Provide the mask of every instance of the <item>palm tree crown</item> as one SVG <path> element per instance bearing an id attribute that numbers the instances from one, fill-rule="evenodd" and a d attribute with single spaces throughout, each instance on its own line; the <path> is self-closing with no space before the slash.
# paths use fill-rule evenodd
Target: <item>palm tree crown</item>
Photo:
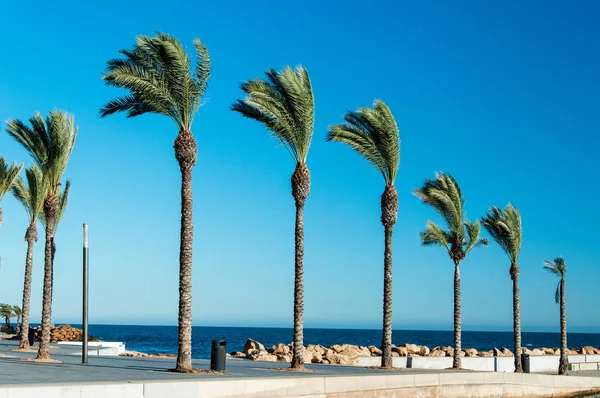
<path id="1" fill-rule="evenodd" d="M 29 121 L 32 127 L 26 126 L 21 120 L 8 120 L 7 125 L 7 132 L 29 152 L 34 162 L 39 168 L 43 175 L 44 183 L 46 185 L 48 197 L 57 197 L 61 178 L 67 166 L 68 161 L 74 147 L 78 129 L 75 125 L 73 116 L 61 111 L 55 111 L 49 113 L 45 120 L 38 111 Z"/>
<path id="2" fill-rule="evenodd" d="M 507 254 L 513 264 L 517 263 L 520 252 L 522 241 L 522 229 L 520 212 L 510 202 L 504 210 L 494 206 L 488 210 L 490 211 L 483 217 L 482 222 L 488 232 Z"/>
<path id="3" fill-rule="evenodd" d="M 560 302 L 560 287 L 562 279 L 564 278 L 567 270 L 567 267 L 562 257 L 558 257 L 553 261 L 548 260 L 544 261 L 544 269 L 545 269 L 561 278 L 557 286 L 555 293 L 555 301 L 558 305 Z"/>
<path id="4" fill-rule="evenodd" d="M 5 157 L 0 156 L 0 203 L 8 191 L 10 191 L 13 186 L 17 180 L 23 165 L 17 165 L 13 162 L 9 167 L 4 158 Z M 2 223 L 2 210 L 0 207 L 0 226 Z"/>
<path id="5" fill-rule="evenodd" d="M 14 305 L 13 307 L 13 311 L 15 315 L 17 318 L 17 322 L 19 323 L 22 313 L 22 312 L 21 308 L 17 305 Z"/>
<path id="6" fill-rule="evenodd" d="M 451 175 L 443 173 L 436 173 L 436 179 L 427 179 L 421 188 L 415 189 L 414 194 L 424 202 L 436 210 L 447 224 L 448 231 L 444 230 L 432 221 L 428 221 L 425 231 L 421 232 L 422 244 L 426 246 L 441 246 L 445 247 L 453 261 L 460 262 L 470 250 L 481 245 L 488 245 L 487 239 L 480 237 L 481 226 L 479 221 L 473 221 L 464 220 L 464 200 L 459 187 L 455 180 Z"/>
<path id="7" fill-rule="evenodd" d="M 201 104 L 201 98 L 206 90 L 210 72 L 210 56 L 202 41 L 195 38 L 196 60 L 195 69 L 191 71 L 191 61 L 185 49 L 175 37 L 159 32 L 154 37 L 138 36 L 133 50 L 119 50 L 124 57 L 109 61 L 103 79 L 107 85 L 127 89 L 130 94 L 110 100 L 100 111 L 101 118 L 118 112 L 127 112 L 127 118 L 149 113 L 161 114 L 171 118 L 181 130 L 190 130 L 195 115 Z"/>
<path id="8" fill-rule="evenodd" d="M 346 143 L 365 158 L 381 172 L 387 185 L 393 185 L 398 170 L 400 158 L 400 139 L 398 126 L 395 119 L 388 106 L 382 100 L 375 100 L 372 108 L 361 107 L 356 111 L 349 111 L 344 117 L 345 123 L 331 126 L 326 140 Z"/>
<path id="9" fill-rule="evenodd" d="M 18 177 L 23 165 L 18 165 L 14 162 L 9 166 L 5 161 L 4 157 L 0 156 L 0 201 L 2 200 L 8 191 L 10 191 Z"/>
<path id="10" fill-rule="evenodd" d="M 306 161 L 314 129 L 314 99 L 311 81 L 307 70 L 303 66 L 298 66 L 294 69 L 287 67 L 278 72 L 273 69 L 266 71 L 267 80 L 257 78 L 241 83 L 241 89 L 248 95 L 242 100 L 238 99 L 232 106 L 232 110 L 239 112 L 244 116 L 260 122 L 286 147 L 296 163 L 305 163 Z"/>
<path id="11" fill-rule="evenodd" d="M 30 225 L 34 225 L 43 212 L 43 206 L 46 195 L 46 186 L 44 182 L 42 173 L 39 167 L 35 163 L 31 167 L 26 170 L 26 177 L 27 183 L 21 178 L 17 179 L 15 184 L 12 189 L 14 197 L 22 204 L 29 216 L 30 220 Z"/>

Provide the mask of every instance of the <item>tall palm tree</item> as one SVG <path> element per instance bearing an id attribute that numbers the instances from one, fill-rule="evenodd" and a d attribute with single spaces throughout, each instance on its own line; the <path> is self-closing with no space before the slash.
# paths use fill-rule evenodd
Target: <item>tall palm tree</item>
<path id="1" fill-rule="evenodd" d="M 74 146 L 78 131 L 74 121 L 74 117 L 65 112 L 55 111 L 49 113 L 45 119 L 38 112 L 29 120 L 30 126 L 25 125 L 22 121 L 12 119 L 7 122 L 7 132 L 27 150 L 32 157 L 35 164 L 40 168 L 46 188 L 43 208 L 44 216 L 47 221 L 45 227 L 45 246 L 42 321 L 42 332 L 37 359 L 49 359 L 51 354 L 49 350 L 52 302 L 53 263 L 52 258 L 55 227 L 55 218 L 60 205 L 60 188 L 61 180 Z"/>
<path id="2" fill-rule="evenodd" d="M 191 60 L 185 49 L 177 39 L 169 35 L 158 32 L 155 37 L 139 36 L 133 49 L 120 51 L 124 58 L 109 60 L 103 78 L 106 85 L 128 90 L 130 94 L 110 100 L 101 110 L 101 118 L 119 112 L 126 112 L 128 117 L 133 117 L 147 113 L 154 113 L 169 117 L 175 124 L 179 132 L 174 142 L 175 156 L 179 164 L 182 178 L 181 189 L 181 207 L 179 292 L 178 341 L 178 353 L 175 371 L 181 372 L 192 372 L 191 353 L 192 311 L 192 257 L 193 235 L 192 169 L 197 159 L 197 144 L 191 130 L 193 120 L 201 104 L 210 74 L 210 56 L 202 41 L 195 39 L 196 59 L 195 68 L 191 70 Z"/>
<path id="3" fill-rule="evenodd" d="M 555 302 L 560 305 L 560 327 L 561 335 L 560 358 L 558 372 L 559 375 L 566 375 L 568 368 L 568 354 L 567 341 L 566 318 L 565 286 L 565 276 L 567 269 L 567 267 L 562 257 L 558 257 L 553 261 L 546 260 L 544 263 L 544 268 L 559 277 L 560 279 L 555 292 Z"/>
<path id="4" fill-rule="evenodd" d="M 428 221 L 425 231 L 420 233 L 423 246 L 441 246 L 445 248 L 454 264 L 454 343 L 453 368 L 461 368 L 461 309 L 460 286 L 460 275 L 459 264 L 473 248 L 483 245 L 487 245 L 489 241 L 480 238 L 480 231 L 481 227 L 479 221 L 472 222 L 464 218 L 464 208 L 465 200 L 456 181 L 451 175 L 443 173 L 435 173 L 436 179 L 426 179 L 422 187 L 414 190 L 414 194 L 426 204 L 432 207 L 440 215 L 447 226 L 446 231 L 432 221 Z"/>
<path id="5" fill-rule="evenodd" d="M 3 156 L 0 156 L 0 204 L 6 193 L 10 191 L 18 177 L 23 165 L 18 165 L 14 162 L 9 166 L 6 162 Z M 3 216 L 2 209 L 0 205 L 0 225 L 2 224 Z"/>
<path id="6" fill-rule="evenodd" d="M 29 218 L 29 224 L 26 231 L 25 238 L 27 246 L 22 306 L 22 324 L 19 349 L 28 350 L 30 346 L 28 338 L 30 315 L 31 288 L 34 246 L 38 239 L 38 234 L 36 225 L 38 219 L 43 212 L 43 207 L 46 196 L 46 186 L 44 182 L 42 172 L 35 163 L 30 168 L 26 170 L 26 176 L 27 184 L 20 177 L 16 182 L 12 190 L 14 196 L 23 206 L 28 214 Z"/>
<path id="7" fill-rule="evenodd" d="M 336 125 L 329 128 L 328 141 L 335 141 L 347 144 L 365 158 L 382 173 L 385 183 L 385 188 L 381 198 L 381 221 L 384 227 L 385 244 L 384 255 L 384 285 L 382 349 L 383 353 L 381 367 L 392 368 L 392 354 L 391 350 L 392 338 L 392 231 L 397 218 L 398 204 L 398 197 L 394 182 L 398 170 L 400 157 L 400 141 L 399 130 L 395 119 L 388 106 L 380 100 L 376 100 L 371 108 L 360 108 L 354 112 L 348 112 L 344 117 L 345 123 Z"/>
<path id="8" fill-rule="evenodd" d="M 278 72 L 273 69 L 266 71 L 267 80 L 257 79 L 249 80 L 241 84 L 241 89 L 247 94 L 243 100 L 238 99 L 232 106 L 232 110 L 238 112 L 243 116 L 258 121 L 271 131 L 272 135 L 284 145 L 294 160 L 296 167 L 291 179 L 292 195 L 295 201 L 296 211 L 295 242 L 294 322 L 292 368 L 304 369 L 303 349 L 304 275 L 303 267 L 304 253 L 304 205 L 310 191 L 310 173 L 306 163 L 314 128 L 314 99 L 311 81 L 307 70 L 300 65 L 294 69 L 287 67 Z"/>
<path id="9" fill-rule="evenodd" d="M 508 256 L 511 263 L 510 270 L 510 275 L 513 282 L 513 319 L 514 341 L 514 354 L 515 372 L 522 373 L 521 354 L 520 302 L 520 297 L 518 280 L 519 274 L 518 259 L 520 252 L 522 241 L 522 229 L 520 212 L 510 202 L 504 210 L 494 206 L 489 209 L 488 214 L 482 218 L 482 224 L 495 241 L 501 246 Z"/>

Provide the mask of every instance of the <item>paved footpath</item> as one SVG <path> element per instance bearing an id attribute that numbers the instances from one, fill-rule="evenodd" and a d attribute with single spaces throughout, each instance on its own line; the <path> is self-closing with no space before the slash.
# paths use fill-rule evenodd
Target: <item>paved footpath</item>
<path id="1" fill-rule="evenodd" d="M 81 364 L 81 349 L 56 347 L 51 349 L 51 357 L 63 363 L 39 363 L 22 361 L 23 359 L 36 357 L 36 352 L 16 352 L 18 341 L 0 340 L 0 355 L 0 385 L 42 383 L 103 382 L 190 380 L 254 378 L 334 376 L 408 374 L 433 373 L 429 369 L 405 369 L 388 371 L 347 366 L 337 366 L 318 364 L 311 364 L 306 366 L 311 372 L 291 372 L 273 369 L 290 367 L 289 364 L 280 362 L 257 362 L 239 359 L 228 359 L 225 374 L 207 374 L 182 375 L 166 371 L 175 367 L 175 358 L 144 358 L 122 357 L 90 356 L 87 364 Z M 210 365 L 209 360 L 193 360 L 194 367 L 200 369 L 209 369 Z"/>
<path id="2" fill-rule="evenodd" d="M 313 364 L 307 365 L 308 372 L 291 372 L 280 369 L 290 367 L 287 363 L 265 362 L 231 359 L 227 360 L 227 371 L 223 374 L 196 374 L 188 375 L 166 372 L 175 366 L 175 358 L 142 358 L 89 356 L 89 364 L 81 364 L 81 352 L 77 348 L 53 347 L 50 355 L 62 363 L 37 363 L 23 360 L 36 357 L 36 352 L 16 352 L 17 341 L 0 340 L 0 398 L 167 398 L 279 397 L 296 398 L 346 398 L 419 396 L 424 397 L 535 397 L 562 397 L 584 392 L 600 392 L 600 371 L 573 372 L 571 376 L 589 376 L 585 377 L 569 377 L 535 374 L 528 375 L 511 373 L 419 369 L 383 370 L 348 366 Z M 194 368 L 209 369 L 209 360 L 193 360 Z"/>

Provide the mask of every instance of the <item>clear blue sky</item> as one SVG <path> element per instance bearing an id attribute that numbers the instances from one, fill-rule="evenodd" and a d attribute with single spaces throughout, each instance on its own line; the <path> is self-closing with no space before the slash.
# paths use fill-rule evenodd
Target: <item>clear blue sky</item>
<path id="1" fill-rule="evenodd" d="M 72 180 L 71 202 L 58 232 L 53 321 L 79 323 L 81 292 L 81 224 L 90 224 L 91 266 L 90 323 L 175 324 L 177 320 L 180 175 L 171 144 L 178 131 L 168 118 L 150 115 L 128 120 L 121 115 L 99 120 L 98 108 L 119 92 L 100 81 L 105 62 L 133 44 L 135 36 L 160 30 L 173 34 L 190 48 L 194 36 L 203 39 L 212 55 L 213 71 L 205 103 L 192 126 L 199 143 L 199 160 L 194 172 L 194 325 L 291 326 L 292 318 L 294 206 L 289 181 L 294 165 L 289 155 L 257 124 L 229 111 L 229 106 L 241 93 L 237 85 L 244 79 L 260 76 L 266 68 L 303 63 L 311 74 L 316 100 L 315 136 L 307 161 L 312 174 L 312 191 L 305 208 L 305 326 L 380 328 L 381 323 L 383 238 L 378 201 L 384 186 L 382 177 L 346 146 L 324 142 L 327 126 L 339 122 L 343 113 L 381 98 L 389 104 L 402 130 L 401 167 L 397 177 L 400 205 L 394 240 L 394 328 L 452 328 L 452 264 L 443 249 L 420 247 L 418 234 L 435 214 L 410 193 L 437 170 L 452 173 L 462 186 L 469 218 L 480 218 L 489 206 L 513 203 L 523 212 L 524 240 L 520 262 L 523 330 L 558 330 L 558 308 L 552 300 L 557 279 L 542 269 L 543 260 L 563 255 L 569 267 L 567 286 L 568 323 L 571 331 L 600 332 L 600 309 L 597 305 L 600 251 L 596 233 L 600 218 L 597 153 L 600 125 L 599 2 L 464 1 L 412 2 L 306 1 L 292 5 L 282 1 L 121 1 L 85 2 L 71 1 L 4 2 L 0 5 L 2 45 L 0 68 L 0 120 L 30 117 L 36 109 L 44 113 L 57 107 L 74 114 L 81 131 L 66 176 Z M 463 330 L 511 330 L 511 285 L 508 260 L 496 244 L 473 251 L 462 264 Z M 26 213 L 10 195 L 3 200 L 4 220 L 0 230 L 0 301 L 20 305 L 25 254 Z M 33 278 L 32 321 L 40 321 L 43 242 L 37 243 Z M 0 153 L 9 160 L 30 163 L 26 155 L 1 128 Z"/>

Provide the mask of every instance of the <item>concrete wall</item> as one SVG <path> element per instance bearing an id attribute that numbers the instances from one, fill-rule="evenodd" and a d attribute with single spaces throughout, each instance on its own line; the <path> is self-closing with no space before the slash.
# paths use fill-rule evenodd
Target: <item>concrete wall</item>
<path id="1" fill-rule="evenodd" d="M 88 355 L 115 356 L 119 355 L 125 351 L 125 344 L 121 342 L 88 342 Z M 59 347 L 65 347 L 82 348 L 82 342 L 58 342 Z"/>
<path id="2" fill-rule="evenodd" d="M 481 371 L 514 372 L 514 357 L 462 357 L 462 368 L 467 369 Z M 452 357 L 393 357 L 393 366 L 401 368 L 413 368 L 439 370 L 452 367 Z M 534 356 L 530 357 L 530 372 L 535 373 L 548 373 L 557 372 L 559 361 L 559 356 Z M 600 355 L 569 355 L 569 363 L 581 363 L 600 362 Z M 358 366 L 379 366 L 381 362 L 381 357 L 360 357 Z"/>
<path id="3" fill-rule="evenodd" d="M 209 376 L 194 380 L 155 382 L 144 382 L 62 385 L 35 385 L 0 387 L 0 398 L 154 398 L 223 398 L 230 397 L 275 398 L 279 397 L 298 398 L 338 398 L 429 397 L 459 397 L 463 398 L 478 397 L 560 397 L 575 393 L 592 393 L 600 391 L 600 379 L 584 377 L 522 374 L 490 372 L 448 372 L 442 373 L 388 374 L 381 372 L 366 376 L 342 376 L 320 377 L 309 376 L 280 378 L 228 379 L 213 379 Z"/>

